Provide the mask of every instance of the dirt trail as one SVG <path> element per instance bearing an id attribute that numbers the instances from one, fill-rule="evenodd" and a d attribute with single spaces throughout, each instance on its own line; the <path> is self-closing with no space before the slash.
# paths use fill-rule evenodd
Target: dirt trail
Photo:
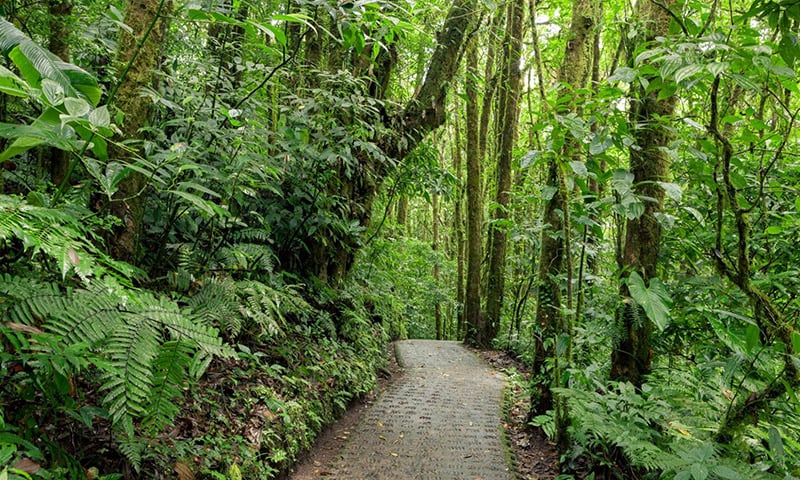
<path id="1" fill-rule="evenodd" d="M 417 340 L 396 343 L 397 359 L 406 372 L 372 406 L 365 411 L 356 425 L 335 433 L 345 442 L 338 451 L 326 452 L 316 460 L 313 454 L 289 479 L 300 480 L 325 478 L 347 480 L 510 480 L 515 477 L 508 460 L 511 456 L 502 439 L 501 401 L 505 381 L 502 375 L 493 370 L 482 360 L 459 343 Z"/>

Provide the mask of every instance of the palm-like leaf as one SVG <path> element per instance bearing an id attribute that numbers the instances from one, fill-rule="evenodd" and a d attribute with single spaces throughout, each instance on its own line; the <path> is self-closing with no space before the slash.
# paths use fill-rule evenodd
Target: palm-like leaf
<path id="1" fill-rule="evenodd" d="M 102 91 L 92 75 L 76 66 L 62 61 L 58 57 L 34 42 L 7 20 L 0 18 L 0 51 L 11 59 L 32 87 L 40 88 L 42 79 L 50 79 L 61 86 L 67 96 L 85 99 L 96 106 L 101 98 Z"/>

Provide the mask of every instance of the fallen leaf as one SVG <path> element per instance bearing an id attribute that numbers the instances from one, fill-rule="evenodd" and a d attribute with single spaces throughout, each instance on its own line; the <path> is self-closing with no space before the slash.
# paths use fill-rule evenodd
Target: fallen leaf
<path id="1" fill-rule="evenodd" d="M 194 480 L 195 477 L 190 467 L 185 463 L 178 460 L 173 467 L 176 473 L 179 480 Z"/>
<path id="2" fill-rule="evenodd" d="M 77 253 L 74 249 L 70 248 L 67 253 L 71 262 L 74 266 L 76 266 L 80 263 L 80 259 Z"/>
<path id="3" fill-rule="evenodd" d="M 5 326 L 7 326 L 12 330 L 19 332 L 33 334 L 44 334 L 45 332 L 35 327 L 18 323 L 12 322 L 6 322 Z"/>
<path id="4" fill-rule="evenodd" d="M 34 474 L 41 470 L 41 466 L 37 464 L 28 458 L 22 458 L 13 464 L 11 468 L 23 471 L 29 474 Z"/>
<path id="5" fill-rule="evenodd" d="M 392 452 L 391 451 L 391 456 L 396 457 L 400 456 L 397 454 L 399 453 Z"/>

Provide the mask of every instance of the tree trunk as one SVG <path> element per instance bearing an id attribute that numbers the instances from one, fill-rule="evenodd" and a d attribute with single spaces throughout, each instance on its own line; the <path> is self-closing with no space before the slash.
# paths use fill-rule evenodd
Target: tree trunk
<path id="1" fill-rule="evenodd" d="M 152 113 L 152 102 L 142 100 L 140 94 L 141 88 L 153 86 L 157 78 L 154 73 L 159 66 L 161 51 L 167 29 L 171 2 L 167 0 L 130 0 L 127 5 L 124 22 L 131 28 L 131 34 L 123 29 L 119 40 L 118 63 L 122 76 L 113 95 L 113 104 L 125 115 L 121 127 L 121 138 L 130 139 L 141 138 L 138 130 L 147 125 Z M 140 173 L 132 171 L 120 184 L 111 204 L 111 213 L 121 220 L 122 225 L 116 228 L 109 244 L 111 255 L 117 259 L 135 263 L 142 224 L 144 202 L 143 191 L 146 185 L 146 178 Z M 109 158 L 133 161 L 127 151 L 110 145 Z"/>
<path id="2" fill-rule="evenodd" d="M 669 158 L 663 150 L 671 139 L 670 127 L 663 122 L 673 113 L 676 101 L 674 95 L 659 101 L 657 89 L 649 93 L 640 88 L 636 99 L 631 102 L 631 124 L 637 126 L 634 131 L 635 147 L 630 149 L 630 167 L 634 177 L 634 189 L 638 196 L 647 198 L 644 202 L 645 210 L 641 217 L 627 221 L 621 256 L 621 273 L 625 278 L 632 272 L 637 272 L 649 285 L 649 280 L 657 276 L 657 263 L 661 242 L 661 227 L 656 215 L 662 210 L 664 191 L 656 182 L 668 181 Z M 652 359 L 651 340 L 652 324 L 641 311 L 635 313 L 634 308 L 640 308 L 629 299 L 630 293 L 626 284 L 622 283 L 620 287 L 621 302 L 617 311 L 618 342 L 612 352 L 611 379 L 628 381 L 640 387 L 644 376 L 650 372 Z M 647 27 L 642 42 L 652 42 L 656 37 L 668 35 L 671 18 L 670 12 L 661 4 L 653 0 L 641 2 L 639 13 L 642 25 Z"/>
<path id="3" fill-rule="evenodd" d="M 570 327 L 562 311 L 562 278 L 566 272 L 570 252 L 564 247 L 570 234 L 569 217 L 569 195 L 563 168 L 564 160 L 581 160 L 581 144 L 565 132 L 565 141 L 560 153 L 549 162 L 546 185 L 554 189 L 553 197 L 545 202 L 543 222 L 546 228 L 542 233 L 538 280 L 538 299 L 536 317 L 539 330 L 535 343 L 534 360 L 534 371 L 546 372 L 547 359 L 555 354 L 551 345 L 556 343 L 561 334 L 569 341 Z M 569 94 L 585 86 L 590 70 L 594 36 L 601 17 L 602 2 L 598 0 L 574 0 L 571 30 L 572 37 L 567 43 L 564 60 L 559 73 L 559 81 L 571 85 Z M 553 407 L 552 382 L 559 381 L 554 376 L 550 378 L 544 373 L 535 387 L 532 400 L 532 412 L 540 415 Z M 578 100 L 574 96 L 571 101 L 560 103 L 561 115 L 578 109 Z M 556 341 L 547 342 L 548 338 Z"/>
<path id="4" fill-rule="evenodd" d="M 455 243 L 457 266 L 456 291 L 456 321 L 455 336 L 457 340 L 463 338 L 464 326 L 464 310 L 465 292 L 464 288 L 465 272 L 465 249 L 464 230 L 463 211 L 464 189 L 462 181 L 461 132 L 457 115 L 454 127 L 455 133 L 453 152 L 453 169 L 456 175 L 458 182 L 455 198 L 453 228 L 454 226 Z"/>
<path id="5" fill-rule="evenodd" d="M 520 62 L 523 32 L 523 19 L 525 11 L 524 1 L 511 2 L 508 10 L 507 29 L 504 44 L 504 64 L 498 102 L 499 108 L 499 118 L 502 123 L 498 149 L 496 207 L 490 229 L 491 245 L 488 276 L 485 331 L 479 333 L 478 344 L 483 347 L 489 347 L 499 329 L 504 297 L 508 210 L 510 202 L 511 184 L 511 165 L 517 134 L 521 80 Z"/>
<path id="6" fill-rule="evenodd" d="M 468 51 L 467 70 L 465 86 L 467 96 L 466 103 L 466 158 L 467 178 L 466 182 L 467 204 L 467 272 L 464 309 L 466 326 L 465 337 L 466 342 L 472 344 L 476 342 L 478 333 L 483 327 L 480 292 L 481 275 L 482 243 L 481 237 L 482 225 L 481 165 L 479 151 L 478 86 L 476 81 L 478 60 L 476 48 L 473 44 Z"/>
<path id="7" fill-rule="evenodd" d="M 70 62 L 69 27 L 69 18 L 72 14 L 72 7 L 71 0 L 48 0 L 48 7 L 50 32 L 48 49 L 62 60 L 66 62 Z M 50 178 L 53 184 L 59 187 L 64 181 L 69 168 L 69 157 L 67 152 L 61 149 L 55 148 L 50 148 L 48 153 L 49 155 L 49 162 Z"/>
<path id="8" fill-rule="evenodd" d="M 434 253 L 438 252 L 440 247 L 439 230 L 439 195 L 434 193 L 432 196 L 432 242 L 431 247 Z M 437 300 L 435 303 L 435 310 L 434 314 L 436 331 L 436 340 L 444 340 L 444 329 L 440 302 Z M 436 258 L 433 267 L 433 279 L 436 284 L 439 284 L 440 270 L 439 258 Z"/>

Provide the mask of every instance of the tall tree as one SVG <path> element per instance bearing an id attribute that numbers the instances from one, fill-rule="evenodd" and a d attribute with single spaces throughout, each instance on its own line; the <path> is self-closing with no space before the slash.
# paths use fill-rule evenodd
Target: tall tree
<path id="1" fill-rule="evenodd" d="M 467 232 L 467 268 L 465 298 L 465 321 L 466 325 L 465 342 L 476 344 L 478 332 L 483 329 L 483 318 L 481 310 L 480 283 L 481 285 L 482 217 L 481 168 L 479 146 L 478 79 L 478 56 L 474 42 L 470 47 L 467 54 L 467 73 L 465 82 L 466 96 L 466 117 L 465 121 L 466 137 L 466 160 Z"/>
<path id="2" fill-rule="evenodd" d="M 453 167 L 458 183 L 455 196 L 453 219 L 453 227 L 455 238 L 455 244 L 457 268 L 456 287 L 456 320 L 455 337 L 459 339 L 463 338 L 465 314 L 464 310 L 465 294 L 465 249 L 463 208 L 465 188 L 463 184 L 461 140 L 461 134 L 458 115 L 457 114 L 454 126 L 455 133 L 453 141 Z"/>
<path id="3" fill-rule="evenodd" d="M 121 29 L 119 43 L 118 60 L 120 75 L 117 86 L 111 95 L 114 105 L 125 115 L 121 125 L 122 139 L 141 139 L 140 129 L 148 124 L 152 111 L 152 102 L 142 100 L 140 93 L 143 88 L 153 86 L 157 79 L 156 73 L 162 57 L 161 50 L 167 30 L 171 8 L 171 0 L 129 0 L 126 6 L 124 22 L 130 29 Z M 121 222 L 109 244 L 110 251 L 115 258 L 133 262 L 136 258 L 144 210 L 144 191 L 147 179 L 141 173 L 131 170 L 128 176 L 120 183 L 111 205 L 111 211 Z M 116 147 L 109 150 L 109 157 L 120 160 L 133 161 L 130 151 L 124 148 Z"/>
<path id="4" fill-rule="evenodd" d="M 547 186 L 553 197 L 545 202 L 543 218 L 544 229 L 542 233 L 538 280 L 538 298 L 536 319 L 540 332 L 536 339 L 534 363 L 537 372 L 545 372 L 547 359 L 553 357 L 554 351 L 549 345 L 557 344 L 559 337 L 569 341 L 569 326 L 562 309 L 562 283 L 564 274 L 568 273 L 570 228 L 569 217 L 569 196 L 564 169 L 565 160 L 582 161 L 581 142 L 564 131 L 563 147 L 551 157 L 548 165 Z M 565 56 L 558 75 L 558 81 L 567 88 L 564 94 L 565 101 L 559 101 L 556 114 L 565 115 L 578 111 L 578 90 L 585 86 L 589 76 L 594 40 L 601 17 L 602 5 L 601 0 L 574 0 L 572 8 L 572 16 L 570 32 L 571 38 L 566 42 Z M 543 413 L 553 407 L 551 385 L 546 376 L 540 376 L 541 380 L 534 390 L 532 401 L 532 412 Z"/>
<path id="5" fill-rule="evenodd" d="M 48 0 L 48 6 L 50 33 L 48 45 L 48 50 L 66 62 L 70 62 L 70 45 L 69 41 L 70 29 L 70 17 L 72 14 L 72 5 L 71 0 Z M 64 181 L 69 168 L 69 158 L 66 151 L 52 147 L 49 152 L 49 162 L 51 182 L 59 187 Z"/>
<path id="6" fill-rule="evenodd" d="M 508 10 L 506 31 L 503 47 L 503 69 L 499 88 L 498 107 L 498 116 L 502 126 L 498 142 L 497 159 L 495 208 L 490 230 L 490 251 L 487 292 L 485 331 L 479 332 L 478 339 L 479 346 L 488 347 L 498 332 L 500 323 L 504 296 L 507 241 L 507 222 L 509 215 L 513 151 L 517 136 L 521 85 L 521 75 L 520 64 L 523 34 L 523 19 L 525 12 L 525 1 L 510 2 Z"/>
<path id="7" fill-rule="evenodd" d="M 634 131 L 635 144 L 629 149 L 630 163 L 635 193 L 643 199 L 644 211 L 639 217 L 627 220 L 622 248 L 619 257 L 621 273 L 625 279 L 632 273 L 640 275 L 648 286 L 651 279 L 658 276 L 657 267 L 661 241 L 662 228 L 657 216 L 663 207 L 664 191 L 659 182 L 667 182 L 669 173 L 669 157 L 665 151 L 672 136 L 672 128 L 667 122 L 676 105 L 676 97 L 671 95 L 661 99 L 658 89 L 648 90 L 640 86 L 631 102 L 630 121 L 636 127 Z M 613 349 L 611 363 L 611 378 L 629 381 L 640 387 L 644 375 L 650 372 L 652 359 L 651 337 L 653 325 L 644 314 L 633 310 L 641 308 L 630 300 L 630 292 L 627 282 L 622 282 L 620 288 L 621 303 L 617 312 L 618 341 Z M 676 3 L 663 4 L 654 0 L 638 3 L 640 29 L 642 33 L 641 44 L 648 45 L 658 37 L 666 37 L 669 33 L 670 24 Z"/>

